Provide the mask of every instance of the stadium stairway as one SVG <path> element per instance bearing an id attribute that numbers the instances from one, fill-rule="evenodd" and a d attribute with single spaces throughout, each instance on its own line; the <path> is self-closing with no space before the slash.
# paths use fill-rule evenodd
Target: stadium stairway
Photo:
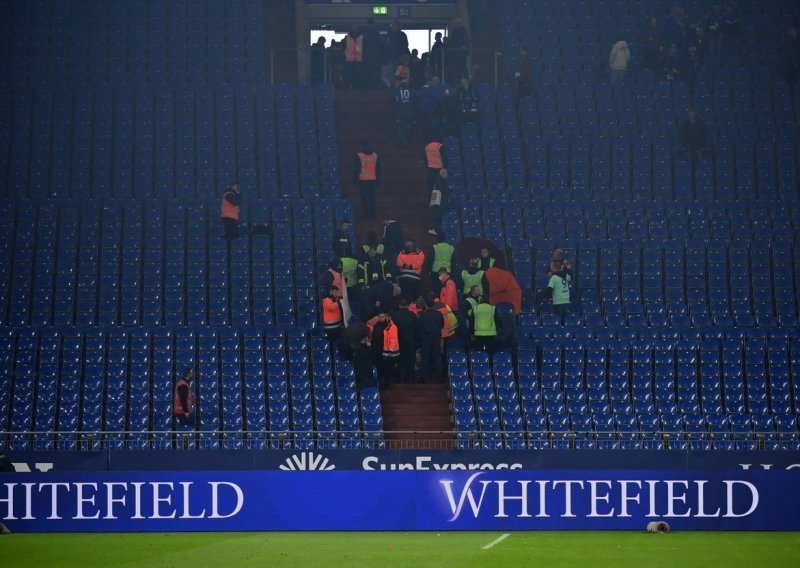
<path id="1" fill-rule="evenodd" d="M 266 77 L 271 79 L 273 83 L 296 83 L 298 76 L 296 48 L 297 44 L 295 4 L 293 0 L 280 0 L 267 3 L 266 14 L 266 49 Z"/>
<path id="2" fill-rule="evenodd" d="M 429 194 L 427 190 L 424 160 L 424 143 L 418 132 L 407 148 L 402 148 L 396 141 L 395 115 L 390 91 L 375 91 L 337 91 L 335 104 L 342 189 L 343 196 L 352 201 L 355 211 L 361 212 L 359 193 L 352 180 L 353 161 L 363 139 L 369 140 L 381 160 L 382 180 L 378 187 L 376 198 L 376 219 L 366 221 L 356 218 L 357 243 L 364 243 L 368 231 L 373 230 L 381 237 L 382 233 L 382 217 L 387 215 L 397 220 L 403 228 L 404 236 L 413 238 L 423 251 L 433 243 L 432 237 L 427 233 L 431 220 L 428 210 Z"/>
<path id="3" fill-rule="evenodd" d="M 444 384 L 393 384 L 381 389 L 381 403 L 383 411 L 385 438 L 392 448 L 409 449 L 451 449 L 455 447 L 455 438 L 451 435 L 442 435 L 437 432 L 450 432 L 453 428 L 448 393 Z"/>

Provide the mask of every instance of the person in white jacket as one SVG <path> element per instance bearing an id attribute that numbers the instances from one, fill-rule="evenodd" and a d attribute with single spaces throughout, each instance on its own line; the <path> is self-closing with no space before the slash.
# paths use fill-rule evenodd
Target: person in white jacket
<path id="1" fill-rule="evenodd" d="M 609 57 L 609 65 L 611 69 L 611 80 L 612 86 L 617 86 L 624 78 L 625 73 L 631 57 L 629 46 L 626 41 L 620 40 L 613 44 Z"/>

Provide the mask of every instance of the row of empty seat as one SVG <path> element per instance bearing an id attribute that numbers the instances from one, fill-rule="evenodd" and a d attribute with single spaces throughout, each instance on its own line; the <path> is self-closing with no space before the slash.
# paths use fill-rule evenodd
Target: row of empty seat
<path id="1" fill-rule="evenodd" d="M 265 3 L 249 0 L 159 2 L 155 0 L 139 0 L 121 3 L 94 1 L 58 3 L 38 0 L 29 2 L 10 2 L 2 24 L 6 56 L 0 69 L 0 81 L 7 84 L 82 84 L 87 82 L 128 85 L 171 82 L 182 84 L 231 82 L 264 79 L 266 72 L 266 12 Z"/>
<path id="2" fill-rule="evenodd" d="M 300 197 L 340 196 L 332 90 L 327 86 L 268 86 L 256 83 L 243 83 L 236 86 L 211 88 L 158 86 L 73 88 L 69 89 L 15 87 L 0 94 L 0 119 L 5 126 L 0 135 L 0 165 L 6 174 L 0 181 L 0 196 L 28 197 L 121 198 L 207 197 L 219 195 L 226 185 L 237 178 L 247 197 Z"/>
<path id="3" fill-rule="evenodd" d="M 349 363 L 332 359 L 326 339 L 309 337 L 303 328 L 206 328 L 195 332 L 180 328 L 134 328 L 130 330 L 30 329 L 2 331 L 3 355 L 0 368 L 0 431 L 11 431 L 14 444 L 39 449 L 76 449 L 84 438 L 75 433 L 115 432 L 113 436 L 94 437 L 96 448 L 148 448 L 171 447 L 173 440 L 166 430 L 201 431 L 196 442 L 204 448 L 251 449 L 277 447 L 311 447 L 322 439 L 330 447 L 358 448 L 379 440 L 383 422 L 377 388 L 356 391 L 353 368 Z M 179 426 L 172 421 L 173 378 L 186 367 L 194 369 L 198 425 Z M 60 438 L 47 432 L 64 433 Z"/>

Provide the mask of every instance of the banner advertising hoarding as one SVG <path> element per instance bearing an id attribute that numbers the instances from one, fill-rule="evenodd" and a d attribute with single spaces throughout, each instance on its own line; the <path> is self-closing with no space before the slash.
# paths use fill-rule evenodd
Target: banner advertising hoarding
<path id="1" fill-rule="evenodd" d="M 168 472 L 0 474 L 0 519 L 15 532 L 235 531 L 358 530 L 644 530 L 648 522 L 665 519 L 676 530 L 800 530 L 800 485 L 795 472 L 754 470 L 709 471 L 573 470 L 489 470 L 485 471 L 386 471 L 375 473 L 360 471 L 219 471 L 172 473 Z"/>
<path id="2" fill-rule="evenodd" d="M 360 470 L 369 471 L 408 470 L 579 469 L 584 470 L 597 469 L 726 470 L 736 469 L 793 470 L 800 471 L 800 451 L 748 451 L 558 450 L 523 450 L 519 451 L 477 450 L 379 450 L 273 450 L 267 451 L 247 450 L 184 451 L 170 450 L 120 451 L 57 451 L 5 452 L 19 472 L 105 471 L 282 470 Z"/>

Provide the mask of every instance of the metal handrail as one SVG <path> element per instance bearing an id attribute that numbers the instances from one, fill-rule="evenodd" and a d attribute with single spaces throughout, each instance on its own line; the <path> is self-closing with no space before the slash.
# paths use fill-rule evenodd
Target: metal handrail
<path id="1" fill-rule="evenodd" d="M 768 441 L 787 444 L 787 449 L 800 449 L 800 432 L 672 432 L 662 431 L 625 433 L 564 430 L 547 430 L 522 432 L 444 431 L 440 430 L 354 431 L 238 430 L 234 431 L 185 429 L 141 431 L 0 432 L 0 449 L 24 451 L 33 450 L 59 450 L 194 449 L 214 449 L 228 442 L 242 442 L 244 449 L 296 449 L 307 446 L 322 449 L 451 449 L 458 447 L 469 449 L 500 449 L 494 442 L 505 441 L 505 449 L 547 448 L 570 449 L 583 446 L 582 441 L 594 442 L 598 449 L 624 449 L 625 445 L 618 443 L 635 441 L 643 443 L 643 449 L 680 449 L 684 442 L 705 442 L 722 445 L 724 450 L 726 444 L 748 444 L 764 450 Z M 406 439 L 410 435 L 422 435 L 420 439 Z"/>

